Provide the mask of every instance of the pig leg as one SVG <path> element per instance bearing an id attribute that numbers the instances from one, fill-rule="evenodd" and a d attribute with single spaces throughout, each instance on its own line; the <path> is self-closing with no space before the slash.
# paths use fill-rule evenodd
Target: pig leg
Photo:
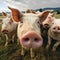
<path id="1" fill-rule="evenodd" d="M 20 45 L 18 38 L 17 40 L 17 45 Z"/>
<path id="2" fill-rule="evenodd" d="M 59 41 L 55 44 L 54 45 L 52 51 L 56 51 L 57 46 L 60 44 L 60 41 Z"/>
<path id="3" fill-rule="evenodd" d="M 48 38 L 48 43 L 46 47 L 47 51 L 51 43 L 51 39 L 49 35 Z"/>
<path id="4" fill-rule="evenodd" d="M 18 46 L 20 44 L 18 39 L 17 38 L 17 34 L 14 34 L 12 38 L 12 42 L 14 43 L 15 42 L 16 44 L 16 41 Z"/>
<path id="5" fill-rule="evenodd" d="M 13 43 L 17 43 L 18 46 L 20 44 L 18 39 L 17 38 L 17 34 L 13 35 L 12 39 L 13 37 L 12 41 Z"/>
<path id="6" fill-rule="evenodd" d="M 5 33 L 6 39 L 5 47 L 8 45 L 8 41 L 9 39 L 7 35 Z"/>
<path id="7" fill-rule="evenodd" d="M 17 45 L 20 45 L 20 42 L 18 38 L 16 36 L 17 40 Z"/>
<path id="8" fill-rule="evenodd" d="M 2 34 L 0 32 L 0 39 L 1 41 L 1 36 Z"/>
<path id="9" fill-rule="evenodd" d="M 2 34 L 1 30 L 0 33 L 0 39 L 1 41 Z"/>
<path id="10" fill-rule="evenodd" d="M 21 55 L 24 56 L 24 49 L 22 45 Z"/>
<path id="11" fill-rule="evenodd" d="M 33 59 L 34 57 L 33 49 L 31 47 L 30 50 L 31 60 L 35 60 Z"/>
<path id="12" fill-rule="evenodd" d="M 13 34 L 12 39 L 13 44 L 14 42 L 15 34 L 14 36 Z"/>

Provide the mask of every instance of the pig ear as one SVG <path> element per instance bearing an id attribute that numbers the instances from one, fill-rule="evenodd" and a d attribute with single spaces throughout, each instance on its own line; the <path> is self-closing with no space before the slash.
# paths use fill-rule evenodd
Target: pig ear
<path id="1" fill-rule="evenodd" d="M 51 11 L 49 10 L 47 10 L 43 12 L 39 15 L 40 18 L 41 23 L 42 22 L 46 19 L 48 15 Z"/>
<path id="2" fill-rule="evenodd" d="M 40 16 L 41 17 L 47 17 L 48 15 L 51 11 L 49 10 L 45 10 L 47 11 L 42 12 Z"/>
<path id="3" fill-rule="evenodd" d="M 32 10 L 28 9 L 24 12 L 27 13 L 31 13 L 31 11 Z"/>
<path id="4" fill-rule="evenodd" d="M 27 9 L 25 13 L 35 13 L 33 14 L 37 13 L 35 11 L 31 9 Z"/>
<path id="5" fill-rule="evenodd" d="M 57 12 L 51 12 L 51 16 L 54 17 L 56 16 Z"/>
<path id="6" fill-rule="evenodd" d="M 15 22 L 19 22 L 20 19 L 22 15 L 21 14 L 18 9 L 13 8 L 9 7 L 7 7 L 11 10 L 12 14 L 11 12 L 12 16 L 12 18 Z"/>
<path id="7" fill-rule="evenodd" d="M 35 14 L 37 13 L 35 11 L 31 9 L 31 12 Z"/>
<path id="8" fill-rule="evenodd" d="M 2 11 L 2 16 L 7 16 L 7 13 L 3 12 Z"/>

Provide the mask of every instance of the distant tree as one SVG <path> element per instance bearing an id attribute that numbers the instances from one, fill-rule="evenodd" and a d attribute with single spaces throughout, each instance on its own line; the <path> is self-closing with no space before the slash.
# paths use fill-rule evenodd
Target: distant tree
<path id="1" fill-rule="evenodd" d="M 60 11 L 56 10 L 57 14 L 60 14 Z"/>
<path id="2" fill-rule="evenodd" d="M 40 12 L 42 12 L 42 9 L 39 9 Z"/>
<path id="3" fill-rule="evenodd" d="M 1 12 L 0 15 L 1 16 L 2 16 Z"/>

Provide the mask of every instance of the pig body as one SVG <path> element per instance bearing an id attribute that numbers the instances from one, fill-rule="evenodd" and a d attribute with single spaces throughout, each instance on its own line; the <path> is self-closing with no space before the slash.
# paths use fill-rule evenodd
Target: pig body
<path id="1" fill-rule="evenodd" d="M 2 33 L 4 33 L 6 37 L 6 41 L 5 46 L 7 46 L 10 41 L 14 42 L 14 38 L 18 39 L 15 37 L 17 37 L 16 32 L 17 28 L 17 24 L 12 21 L 11 16 L 7 16 L 7 17 L 3 19 L 2 24 L 2 28 L 1 29 Z"/>

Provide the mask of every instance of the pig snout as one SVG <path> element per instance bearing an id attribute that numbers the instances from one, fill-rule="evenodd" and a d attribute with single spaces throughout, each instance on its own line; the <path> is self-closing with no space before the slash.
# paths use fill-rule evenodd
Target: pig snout
<path id="1" fill-rule="evenodd" d="M 49 29 L 50 25 L 49 27 L 49 24 L 45 23 L 47 24 L 45 24 L 42 26 L 46 29 Z"/>
<path id="2" fill-rule="evenodd" d="M 27 48 L 37 48 L 41 46 L 42 46 L 43 41 L 39 34 L 35 33 L 37 32 L 31 31 L 29 32 L 28 32 L 24 34 L 22 35 L 24 36 L 22 36 L 20 41 L 23 46 Z"/>
<path id="3" fill-rule="evenodd" d="M 60 26 L 57 26 L 53 27 L 53 32 L 56 34 L 60 34 Z"/>
<path id="4" fill-rule="evenodd" d="M 8 30 L 5 29 L 1 31 L 3 32 L 1 33 L 8 34 Z"/>

